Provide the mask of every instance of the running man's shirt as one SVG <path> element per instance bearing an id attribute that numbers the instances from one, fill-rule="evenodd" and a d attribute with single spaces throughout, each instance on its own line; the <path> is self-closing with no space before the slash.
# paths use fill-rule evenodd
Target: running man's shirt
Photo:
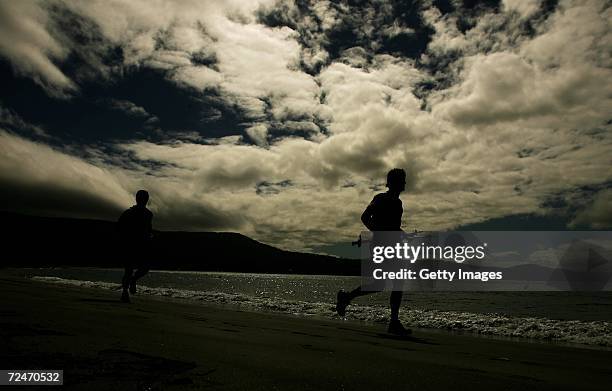
<path id="1" fill-rule="evenodd" d="M 142 207 L 135 205 L 123 212 L 118 221 L 119 231 L 123 240 L 128 243 L 136 244 L 150 241 L 152 233 L 152 223 L 153 213 L 145 207 Z"/>
<path id="2" fill-rule="evenodd" d="M 368 247 L 371 255 L 374 247 L 379 246 L 393 246 L 401 241 L 402 230 L 401 229 L 401 222 L 403 211 L 402 201 L 396 195 L 392 195 L 388 193 L 381 193 L 374 196 L 374 197 L 364 213 L 368 218 L 369 224 L 367 224 L 373 233 Z M 376 291 L 381 291 L 385 288 L 386 280 L 377 280 L 373 278 L 373 274 L 374 270 L 381 267 L 384 269 L 388 265 L 394 265 L 396 262 L 385 262 L 381 265 L 373 262 L 366 262 L 366 268 L 361 271 L 366 278 L 362 280 L 362 285 L 367 287 L 367 290 Z M 401 288 L 396 286 L 399 282 L 394 283 L 394 290 L 401 290 Z M 391 261 L 396 260 L 393 258 L 387 260 Z"/>
<path id="3" fill-rule="evenodd" d="M 367 210 L 372 219 L 373 231 L 401 231 L 401 220 L 403 212 L 402 200 L 388 193 L 380 193 L 375 196 L 369 205 Z"/>

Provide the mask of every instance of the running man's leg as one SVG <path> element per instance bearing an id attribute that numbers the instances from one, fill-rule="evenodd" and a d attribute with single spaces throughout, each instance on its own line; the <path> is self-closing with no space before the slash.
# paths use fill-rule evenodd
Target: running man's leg
<path id="1" fill-rule="evenodd" d="M 401 305 L 403 294 L 403 290 L 395 290 L 391 292 L 390 298 L 391 316 L 389 325 L 388 330 L 389 333 L 397 335 L 404 336 L 411 334 L 411 330 L 405 328 L 402 324 L 399 319 L 399 310 Z"/>
<path id="2" fill-rule="evenodd" d="M 337 313 L 341 316 L 345 316 L 346 308 L 354 298 L 366 295 L 373 293 L 377 293 L 378 291 L 374 289 L 374 284 L 370 285 L 366 285 L 360 286 L 348 293 L 341 290 L 338 292 L 337 297 L 336 309 Z M 369 286 L 372 289 L 368 289 Z"/>
<path id="3" fill-rule="evenodd" d="M 122 292 L 121 301 L 125 303 L 129 303 L 130 301 L 128 290 L 132 280 L 134 270 L 132 266 L 131 265 L 125 267 L 124 274 L 122 280 Z"/>
<path id="4" fill-rule="evenodd" d="M 392 291 L 390 297 L 391 318 L 391 322 L 395 321 L 399 321 L 399 311 L 401 304 L 403 295 L 403 291 Z"/>
<path id="5" fill-rule="evenodd" d="M 134 264 L 135 272 L 130 281 L 129 285 L 129 289 L 131 294 L 136 294 L 136 282 L 148 273 L 150 269 L 150 259 L 152 255 L 152 249 L 149 242 L 145 241 L 139 244 L 134 249 L 132 257 Z"/>
<path id="6" fill-rule="evenodd" d="M 131 266 L 126 266 L 124 272 L 124 274 L 122 280 L 122 286 L 124 291 L 127 291 L 132 280 L 134 273 L 134 268 Z"/>
<path id="7" fill-rule="evenodd" d="M 131 279 L 129 285 L 129 289 L 131 294 L 136 294 L 136 281 L 145 275 L 149 272 L 149 268 L 147 267 L 139 267 L 134 274 Z"/>

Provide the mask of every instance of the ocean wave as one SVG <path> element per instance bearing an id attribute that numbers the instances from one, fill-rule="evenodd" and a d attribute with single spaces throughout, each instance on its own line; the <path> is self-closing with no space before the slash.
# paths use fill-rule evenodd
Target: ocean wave
<path id="1" fill-rule="evenodd" d="M 481 313 L 412 309 L 403 309 L 401 313 L 401 321 L 412 327 L 460 331 L 484 335 L 532 339 L 612 347 L 612 322 L 600 321 L 558 320 L 536 317 L 511 317 L 494 313 Z M 239 294 L 157 287 L 155 288 L 139 285 L 139 295 L 159 296 L 177 299 L 186 299 L 222 305 L 229 305 L 249 310 L 268 311 L 304 316 L 319 316 L 327 318 L 338 318 L 333 303 L 310 302 L 266 297 L 257 297 Z M 347 319 L 353 319 L 367 322 L 382 323 L 389 319 L 389 310 L 386 306 L 368 305 L 351 305 L 347 311 Z M 64 285 L 111 290 L 120 290 L 120 284 L 98 281 L 87 281 L 45 276 L 33 276 L 33 280 Z"/>

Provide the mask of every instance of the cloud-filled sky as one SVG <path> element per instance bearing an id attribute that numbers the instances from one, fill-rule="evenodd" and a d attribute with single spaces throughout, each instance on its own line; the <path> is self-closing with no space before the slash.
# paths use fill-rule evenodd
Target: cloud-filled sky
<path id="1" fill-rule="evenodd" d="M 37 214 L 114 219 L 132 203 L 135 190 L 149 189 L 157 229 L 236 231 L 287 249 L 318 249 L 353 240 L 362 228 L 358 217 L 376 192 L 384 191 L 384 175 L 390 168 L 403 167 L 408 173 L 408 187 L 404 195 L 404 229 L 449 229 L 487 221 L 510 222 L 519 217 L 577 228 L 612 228 L 612 8 L 607 1 L 506 0 L 502 1 L 263 1 L 78 0 L 20 1 L 0 0 L 0 180 L 2 209 Z"/>

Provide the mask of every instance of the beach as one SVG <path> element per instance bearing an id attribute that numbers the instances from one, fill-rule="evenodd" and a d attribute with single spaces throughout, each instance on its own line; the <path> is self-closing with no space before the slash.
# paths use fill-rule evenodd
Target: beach
<path id="1" fill-rule="evenodd" d="M 422 390 L 455 389 L 608 389 L 612 379 L 612 351 L 544 343 L 534 343 L 416 330 L 411 338 L 399 338 L 386 334 L 383 326 L 232 309 L 225 307 L 137 295 L 131 304 L 121 304 L 114 292 L 79 287 L 61 286 L 3 275 L 0 295 L 2 319 L 2 368 L 23 369 L 63 369 L 65 389 L 119 390 L 272 389 L 418 389 Z"/>

